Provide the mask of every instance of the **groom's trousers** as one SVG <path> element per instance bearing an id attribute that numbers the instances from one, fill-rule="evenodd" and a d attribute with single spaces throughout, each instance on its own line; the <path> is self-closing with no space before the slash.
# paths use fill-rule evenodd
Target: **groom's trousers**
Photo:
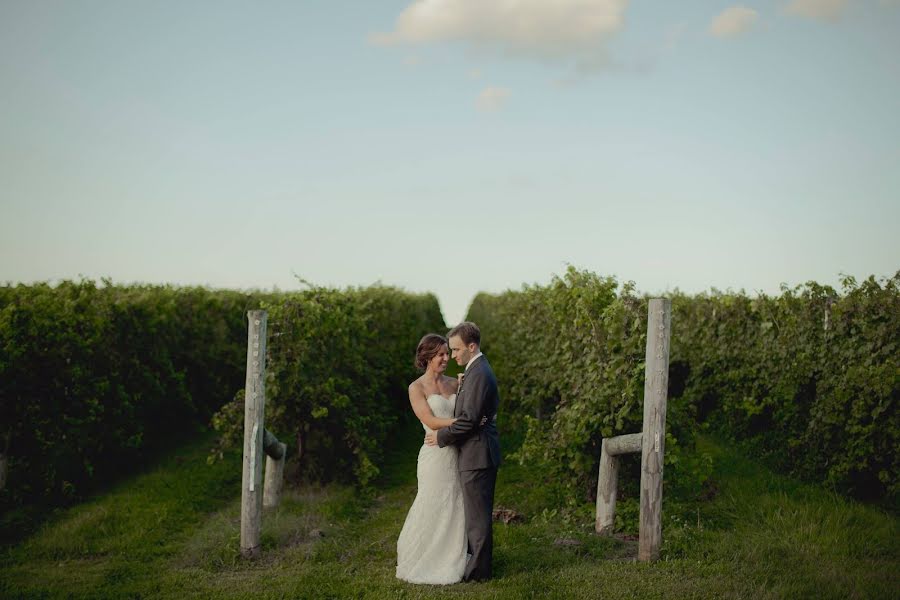
<path id="1" fill-rule="evenodd" d="M 466 521 L 466 530 L 469 552 L 472 556 L 467 563 L 463 577 L 465 581 L 490 579 L 492 575 L 492 520 L 494 493 L 497 474 L 497 467 L 492 468 L 464 471 L 459 472 L 462 487 Z"/>

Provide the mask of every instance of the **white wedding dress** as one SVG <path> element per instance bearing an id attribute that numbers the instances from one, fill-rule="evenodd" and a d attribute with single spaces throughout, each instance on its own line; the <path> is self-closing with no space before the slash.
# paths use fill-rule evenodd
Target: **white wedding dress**
<path id="1" fill-rule="evenodd" d="M 442 448 L 423 445 L 419 452 L 417 466 L 418 492 L 408 514 L 397 542 L 397 578 L 413 583 L 428 584 L 449 584 L 461 581 L 467 560 L 467 545 L 462 491 L 457 468 L 458 452 L 454 445 Z M 456 395 L 447 398 L 435 393 L 426 399 L 435 417 L 451 419 Z"/>

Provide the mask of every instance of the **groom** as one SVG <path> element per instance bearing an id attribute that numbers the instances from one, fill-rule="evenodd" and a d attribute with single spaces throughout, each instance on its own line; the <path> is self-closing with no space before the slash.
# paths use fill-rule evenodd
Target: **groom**
<path id="1" fill-rule="evenodd" d="M 465 581 L 488 580 L 492 573 L 492 518 L 495 483 L 501 459 L 496 421 L 499 399 L 497 381 L 487 359 L 480 351 L 480 330 L 473 322 L 462 322 L 448 333 L 450 353 L 460 366 L 465 366 L 465 373 L 458 391 L 453 416 L 458 419 L 450 426 L 426 435 L 425 444 L 442 446 L 453 445 L 459 448 L 458 468 L 463 491 L 467 537 L 470 555 L 463 577 Z M 483 417 L 487 418 L 486 424 L 480 426 Z"/>

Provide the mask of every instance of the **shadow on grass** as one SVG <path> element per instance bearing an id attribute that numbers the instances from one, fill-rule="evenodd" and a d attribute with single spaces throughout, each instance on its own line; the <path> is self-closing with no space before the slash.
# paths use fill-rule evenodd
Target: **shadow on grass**
<path id="1" fill-rule="evenodd" d="M 161 470 L 174 470 L 196 455 L 198 451 L 203 452 L 213 444 L 216 434 L 207 428 L 198 426 L 189 431 L 175 432 L 169 439 L 143 449 L 142 454 L 129 463 L 130 472 L 121 476 L 97 483 L 82 495 L 66 503 L 39 502 L 7 509 L 0 516 L 0 544 L 10 546 L 18 543 L 68 514 L 73 509 L 135 485 L 148 471 Z M 211 499 L 215 505 L 223 490 L 209 489 L 210 494 L 194 499 L 201 504 Z M 218 482 L 225 488 L 232 483 L 227 477 Z M 213 489 L 217 482 L 208 482 Z"/>
<path id="2" fill-rule="evenodd" d="M 495 524 L 494 581 L 437 587 L 411 585 L 395 579 L 397 537 L 416 492 L 415 465 L 423 431 L 416 422 L 401 428 L 386 450 L 388 458 L 375 489 L 365 494 L 350 486 L 286 488 L 279 508 L 263 512 L 262 557 L 250 562 L 239 557 L 240 455 L 234 454 L 214 466 L 205 465 L 206 446 L 187 447 L 147 473 L 61 515 L 19 546 L 5 550 L 0 579 L 1 597 L 138 597 L 171 598 L 299 597 L 310 598 L 516 598 L 538 596 L 566 598 L 674 597 L 833 598 L 859 597 L 890 598 L 898 596 L 898 525 L 892 516 L 774 474 L 714 440 L 701 440 L 701 450 L 715 455 L 716 498 L 682 505 L 664 501 L 662 560 L 651 564 L 635 562 L 636 541 L 596 536 L 593 531 L 593 505 L 567 504 L 534 468 L 509 462 L 500 469 L 496 503 L 524 514 L 524 523 Z"/>

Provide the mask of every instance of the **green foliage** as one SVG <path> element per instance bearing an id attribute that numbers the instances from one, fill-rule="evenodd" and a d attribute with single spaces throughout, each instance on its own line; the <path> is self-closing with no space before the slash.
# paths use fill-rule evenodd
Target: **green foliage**
<path id="1" fill-rule="evenodd" d="M 900 490 L 900 413 L 897 409 L 900 386 L 900 273 L 879 282 L 873 276 L 860 283 L 845 277 L 842 292 L 811 282 L 793 289 L 786 289 L 777 297 L 716 293 L 694 297 L 674 296 L 672 359 L 688 371 L 683 398 L 701 421 L 726 434 L 783 469 L 809 480 L 826 483 L 834 489 L 864 498 L 897 501 Z"/>
<path id="2" fill-rule="evenodd" d="M 129 472 L 132 461 L 209 421 L 224 434 L 215 454 L 219 455 L 242 436 L 247 325 L 246 310 L 263 307 L 270 311 L 267 426 L 292 444 L 301 433 L 305 444 L 303 471 L 308 478 L 353 480 L 366 484 L 379 472 L 381 446 L 400 415 L 409 410 L 405 387 L 414 376 L 411 357 L 419 337 L 429 331 L 442 332 L 445 328 L 436 299 L 382 287 L 341 291 L 318 288 L 299 294 L 265 294 L 160 286 L 119 286 L 85 280 L 52 286 L 45 284 L 0 287 L 0 451 L 9 456 L 9 478 L 0 498 L 0 509 L 36 503 L 57 504 L 78 498 L 98 484 Z"/>
<path id="3" fill-rule="evenodd" d="M 691 452 L 695 430 L 709 427 L 746 444 L 746 448 L 791 473 L 861 497 L 896 503 L 900 486 L 900 311 L 900 273 L 889 279 L 844 280 L 842 292 L 811 282 L 773 297 L 716 292 L 695 296 L 674 293 L 666 445 L 666 489 L 685 499 L 703 491 L 713 466 L 708 456 Z M 526 431 L 518 458 L 547 466 L 571 492 L 590 496 L 594 487 L 601 438 L 641 430 L 647 299 L 635 296 L 630 285 L 572 268 L 546 286 L 526 286 L 520 291 L 477 296 L 467 317 L 482 326 L 485 349 L 501 380 L 505 426 Z M 625 477 L 623 491 L 628 494 L 633 477 Z"/>
<path id="4" fill-rule="evenodd" d="M 413 367 L 413 355 L 419 339 L 427 332 L 444 332 L 445 327 L 436 298 L 432 295 L 412 295 L 394 288 L 377 286 L 371 288 L 340 290 L 316 287 L 301 293 L 287 294 L 266 304 L 269 317 L 266 380 L 266 427 L 289 444 L 299 438 L 304 443 L 300 475 L 308 480 L 327 481 L 336 479 L 366 485 L 379 473 L 385 441 L 401 415 L 410 412 L 406 387 L 417 375 Z M 239 395 L 214 417 L 214 425 L 222 435 L 219 446 L 213 450 L 213 456 L 224 448 L 241 443 L 243 433 L 243 396 Z"/>
<path id="5" fill-rule="evenodd" d="M 9 481 L 0 495 L 0 507 L 5 508 L 36 501 L 53 504 L 76 498 L 95 484 L 116 477 L 147 449 L 160 447 L 171 441 L 172 435 L 202 424 L 240 385 L 245 338 L 244 312 L 259 301 L 249 294 L 160 286 L 121 286 L 84 280 L 63 282 L 54 287 L 44 284 L 0 287 L 0 439 L 10 458 Z"/>
<path id="6" fill-rule="evenodd" d="M 647 300 L 634 295 L 633 284 L 618 285 L 617 280 L 570 267 L 562 277 L 555 277 L 548 286 L 525 286 L 520 292 L 509 291 L 497 296 L 478 294 L 471 307 L 467 318 L 479 324 L 483 334 L 483 348 L 492 361 L 502 388 L 504 426 L 526 430 L 526 439 L 516 455 L 522 461 L 534 462 L 553 473 L 568 490 L 572 503 L 595 495 L 601 438 L 641 431 L 643 418 L 642 406 L 646 336 Z M 693 429 L 689 417 L 670 409 L 666 453 L 667 480 L 678 480 L 686 494 L 697 493 L 706 480 L 712 464 L 706 459 L 682 460 L 683 450 L 693 447 Z"/>

